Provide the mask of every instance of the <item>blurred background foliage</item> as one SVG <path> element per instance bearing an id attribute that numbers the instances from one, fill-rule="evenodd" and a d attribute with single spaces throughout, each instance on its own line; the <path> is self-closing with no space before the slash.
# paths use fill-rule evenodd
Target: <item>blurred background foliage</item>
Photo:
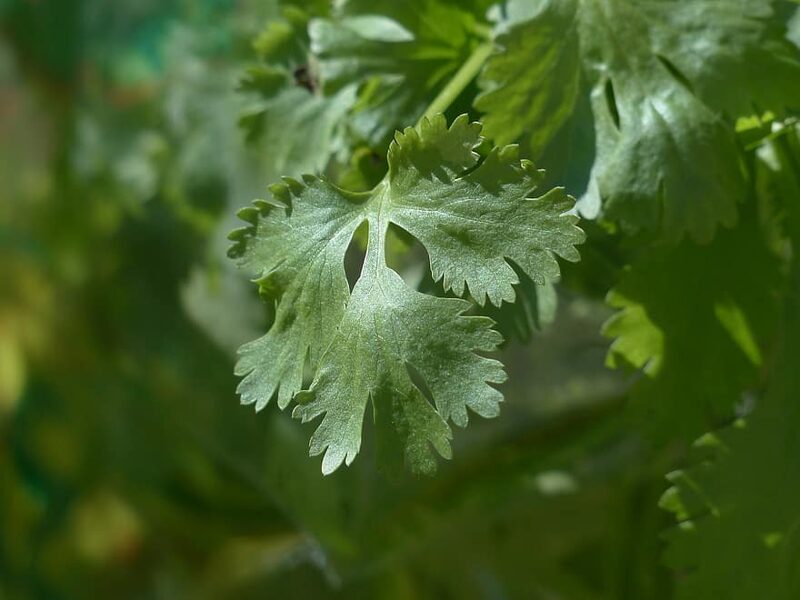
<path id="1" fill-rule="evenodd" d="M 0 0 L 0 553 L 0 598 L 429 598 L 654 599 L 671 597 L 671 577 L 660 565 L 660 533 L 671 519 L 657 504 L 668 484 L 663 476 L 683 450 L 666 443 L 653 446 L 623 409 L 629 381 L 603 367 L 608 343 L 598 332 L 611 312 L 602 299 L 626 260 L 612 233 L 596 231 L 580 266 L 567 268 L 563 288 L 527 293 L 522 312 L 493 314 L 514 340 L 503 350 L 510 374 L 503 416 L 458 432 L 454 457 L 433 479 L 388 480 L 375 469 L 367 431 L 365 453 L 353 466 L 324 479 L 307 452 L 308 430 L 272 408 L 257 415 L 238 405 L 232 373 L 236 346 L 263 331 L 270 315 L 252 287 L 224 256 L 236 209 L 259 195 L 279 176 L 326 168 L 341 182 L 365 188 L 382 174 L 387 131 L 377 130 L 365 109 L 349 133 L 332 133 L 344 116 L 333 89 L 324 101 L 306 89 L 293 61 L 298 49 L 280 46 L 281 32 L 304 19 L 301 8 L 272 0 Z M 260 57 L 268 54 L 298 85 L 274 95 Z M 415 250 L 398 234 L 392 259 L 401 269 Z M 330 149 L 349 135 L 361 135 L 351 154 Z M 306 9 L 325 13 L 328 3 L 300 3 Z M 401 110 L 419 110 L 411 97 Z"/>

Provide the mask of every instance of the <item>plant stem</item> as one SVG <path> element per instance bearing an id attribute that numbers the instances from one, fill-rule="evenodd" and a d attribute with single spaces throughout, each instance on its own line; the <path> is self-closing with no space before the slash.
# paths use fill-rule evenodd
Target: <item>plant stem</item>
<path id="1" fill-rule="evenodd" d="M 422 118 L 429 118 L 438 113 L 444 112 L 463 91 L 476 76 L 491 53 L 494 45 L 490 42 L 485 42 L 476 47 L 474 51 L 458 71 L 427 108 Z"/>

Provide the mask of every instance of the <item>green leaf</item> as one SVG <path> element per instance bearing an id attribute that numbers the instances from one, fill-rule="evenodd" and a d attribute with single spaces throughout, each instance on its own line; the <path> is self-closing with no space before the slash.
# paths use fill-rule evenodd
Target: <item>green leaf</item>
<path id="1" fill-rule="evenodd" d="M 784 309 L 769 370 L 766 391 L 756 401 L 751 415 L 718 433 L 703 437 L 716 443 L 695 444 L 704 455 L 695 458 L 692 467 L 671 473 L 668 477 L 673 484 L 662 500 L 662 507 L 674 513 L 679 525 L 669 532 L 665 560 L 668 565 L 682 573 L 676 597 L 682 600 L 717 597 L 743 600 L 760 597 L 788 600 L 800 597 L 800 512 L 797 499 L 800 495 L 800 438 L 797 427 L 800 417 L 800 371 L 797 367 L 800 353 L 800 266 L 796 251 L 800 238 L 800 130 L 785 137 L 766 141 L 756 163 L 761 195 L 782 211 L 783 246 L 791 245 L 788 285 L 783 289 Z"/>
<path id="2" fill-rule="evenodd" d="M 614 339 L 606 362 L 613 367 L 628 365 L 644 372 L 632 391 L 633 403 L 647 413 L 648 425 L 662 435 L 674 437 L 676 433 L 689 440 L 732 416 L 745 391 L 758 383 L 762 345 L 767 342 L 774 326 L 776 290 L 779 286 L 779 262 L 770 252 L 757 227 L 751 219 L 735 229 L 720 232 L 712 244 L 703 247 L 687 241 L 676 247 L 656 249 L 634 263 L 608 297 L 609 305 L 621 310 L 604 325 L 604 334 Z"/>
<path id="3" fill-rule="evenodd" d="M 293 6 L 284 7 L 284 19 L 270 21 L 252 43 L 261 62 L 248 67 L 240 82 L 239 90 L 248 103 L 239 120 L 239 124 L 245 131 L 248 142 L 263 148 L 273 169 L 268 175 L 271 180 L 284 175 L 297 176 L 308 171 L 322 171 L 340 144 L 341 122 L 356 100 L 355 86 L 345 87 L 327 96 L 323 95 L 310 65 L 308 27 L 312 14 L 320 14 L 320 7 L 310 7 L 316 12 L 310 13 Z"/>
<path id="4" fill-rule="evenodd" d="M 661 59 L 674 66 L 677 76 L 684 75 L 693 92 L 710 107 L 732 117 L 749 114 L 756 110 L 772 110 L 781 115 L 786 107 L 800 109 L 800 66 L 798 53 L 786 39 L 787 29 L 784 6 L 774 0 L 731 0 L 724 2 L 709 0 L 680 2 L 680 10 L 675 10 L 675 2 L 651 2 L 644 12 L 648 21 L 653 48 Z"/>
<path id="5" fill-rule="evenodd" d="M 281 90 L 297 83 L 298 70 L 307 71 L 309 58 L 308 51 L 310 42 L 308 36 L 308 24 L 313 15 L 327 14 L 312 6 L 310 12 L 290 6 L 283 9 L 283 18 L 270 20 L 259 34 L 252 40 L 252 46 L 260 62 L 258 65 L 249 67 L 243 79 L 241 87 L 243 91 L 256 91 L 261 93 L 263 97 L 268 97 Z"/>
<path id="6" fill-rule="evenodd" d="M 797 368 L 800 343 L 800 270 L 795 264 L 792 291 L 788 296 L 787 317 L 782 324 L 782 343 L 766 395 L 757 399 L 752 415 L 717 434 L 703 437 L 716 443 L 703 444 L 706 456 L 695 459 L 693 467 L 671 473 L 669 478 L 673 485 L 662 500 L 662 507 L 674 513 L 680 524 L 667 535 L 669 544 L 665 556 L 667 564 L 682 573 L 676 597 L 680 599 L 725 598 L 740 600 L 762 597 L 778 600 L 790 600 L 800 596 L 800 512 L 797 499 L 800 495 L 800 436 L 796 433 L 799 420 L 800 372 Z"/>
<path id="7" fill-rule="evenodd" d="M 385 236 L 391 222 L 420 240 L 428 250 L 433 276 L 458 295 L 468 292 L 481 303 L 512 301 L 518 278 L 509 260 L 542 286 L 559 276 L 555 255 L 574 261 L 584 233 L 575 226 L 576 217 L 564 213 L 574 204 L 561 188 L 530 197 L 544 175 L 528 161 L 519 161 L 516 147 L 496 148 L 479 164 L 474 148 L 481 142 L 480 125 L 460 116 L 449 128 L 441 115 L 397 134 L 388 152 L 389 173 L 370 193 L 346 192 L 323 179 L 307 176 L 302 184 L 291 179 L 273 187 L 274 203 L 259 201 L 239 213 L 252 226 L 233 233 L 232 255 L 257 276 L 263 293 L 277 300 L 275 323 L 265 336 L 244 346 L 236 372 L 244 377 L 239 387 L 243 402 L 261 408 L 276 394 L 282 408 L 302 389 L 304 360 L 315 375 L 309 388 L 298 396 L 294 415 L 305 420 L 323 417 L 311 441 L 312 455 L 324 453 L 323 472 L 330 473 L 343 463 L 350 464 L 360 449 L 363 417 L 370 399 L 378 433 L 378 448 L 385 465 L 405 462 L 411 470 L 429 473 L 436 467 L 431 448 L 449 457 L 450 421 L 465 427 L 469 409 L 484 417 L 496 416 L 503 395 L 491 386 L 505 380 L 501 364 L 476 353 L 492 351 L 502 340 L 487 317 L 465 316 L 471 304 L 464 300 L 429 296 L 410 289 L 385 263 Z M 366 221 L 370 230 L 364 267 L 350 294 L 343 265 L 344 255 L 356 229 Z"/>
<path id="8" fill-rule="evenodd" d="M 676 597 L 680 599 L 715 597 L 742 600 L 759 597 L 789 600 L 800 596 L 800 539 L 797 526 L 800 519 L 797 500 L 800 495 L 800 439 L 798 435 L 800 382 L 797 360 L 800 355 L 800 267 L 796 251 L 800 236 L 800 173 L 797 160 L 800 155 L 800 134 L 800 130 L 776 139 L 766 140 L 756 159 L 757 177 L 761 196 L 781 211 L 782 246 L 791 245 L 788 285 L 784 288 L 784 315 L 777 330 L 779 339 L 770 362 L 766 391 L 755 399 L 753 413 L 733 426 L 703 437 L 715 443 L 698 443 L 693 466 L 671 473 L 668 477 L 673 484 L 662 499 L 662 507 L 674 513 L 679 525 L 668 532 L 665 562 L 682 574 Z"/>
<path id="9" fill-rule="evenodd" d="M 777 600 L 790 600 L 800 596 L 800 540 L 796 525 L 798 518 L 797 499 L 800 494 L 797 474 L 800 469 L 798 438 L 796 434 L 798 384 L 796 374 L 785 373 L 746 421 L 717 434 L 715 448 L 711 448 L 711 457 L 696 460 L 694 467 L 673 472 L 668 477 L 673 485 L 662 500 L 662 507 L 675 513 L 680 525 L 669 532 L 665 562 L 681 574 L 676 599 L 715 598 L 738 600 L 765 597 Z M 796 365 L 782 367 L 797 372 Z"/>
<path id="10" fill-rule="evenodd" d="M 570 118 L 581 94 L 591 98 L 596 148 L 592 179 L 582 204 L 603 207 L 603 216 L 620 223 L 629 231 L 651 231 L 672 242 L 687 234 L 701 243 L 710 240 L 718 224 L 732 226 L 737 219 L 737 206 L 744 198 L 744 180 L 731 127 L 722 118 L 752 112 L 754 106 L 779 113 L 797 103 L 800 92 L 800 68 L 796 52 L 784 38 L 785 26 L 768 1 L 750 2 L 698 0 L 631 3 L 619 0 L 555 2 L 551 0 L 534 3 L 535 11 L 520 9 L 521 2 L 511 2 L 509 19 L 499 24 L 498 51 L 488 62 L 479 82 L 485 91 L 476 99 L 475 107 L 484 112 L 489 138 L 503 143 L 521 138 L 531 155 L 538 156 Z"/>
<path id="11" fill-rule="evenodd" d="M 434 298 L 409 289 L 398 275 L 383 265 L 373 249 L 352 295 L 338 332 L 325 354 L 310 390 L 299 395 L 293 415 L 306 421 L 325 415 L 311 440 L 311 455 L 325 453 L 322 465 L 323 473 L 330 473 L 343 462 L 350 464 L 360 449 L 362 423 L 367 402 L 371 399 L 378 435 L 379 450 L 385 462 L 397 462 L 393 457 L 399 450 L 412 470 L 429 473 L 435 470 L 435 459 L 429 445 L 446 458 L 450 458 L 448 418 L 463 426 L 467 421 L 467 407 L 486 418 L 498 415 L 502 394 L 488 384 L 501 384 L 505 378 L 501 364 L 474 353 L 492 351 L 502 339 L 492 330 L 490 319 L 462 315 L 471 305 L 463 300 Z M 435 409 L 412 379 L 411 367 L 421 374 L 436 405 Z M 380 241 L 373 239 L 372 248 L 380 248 Z"/>
<path id="12" fill-rule="evenodd" d="M 374 3 L 346 3 L 338 19 L 314 19 L 310 25 L 311 49 L 315 55 L 323 90 L 331 94 L 349 85 L 358 85 L 360 101 L 354 106 L 353 127 L 356 133 L 376 148 L 386 143 L 394 129 L 417 121 L 426 109 L 434 92 L 445 84 L 467 59 L 480 39 L 474 33 L 477 22 L 472 7 L 447 0 L 412 0 L 385 6 Z"/>
<path id="13" fill-rule="evenodd" d="M 271 172 L 267 174 L 271 179 L 284 175 L 298 176 L 303 172 L 324 170 L 338 145 L 341 122 L 355 100 L 355 89 L 351 87 L 343 89 L 333 96 L 325 97 L 311 93 L 300 87 L 285 87 L 273 97 L 252 102 L 240 118 L 240 125 L 246 130 L 248 141 L 257 148 L 268 154 Z"/>
<path id="14" fill-rule="evenodd" d="M 475 99 L 475 107 L 485 114 L 484 119 L 486 135 L 496 143 L 505 144 L 521 140 L 533 157 L 538 157 L 552 138 L 571 115 L 580 89 L 580 57 L 577 32 L 576 0 L 543 4 L 541 12 L 521 26 L 512 27 L 497 37 L 496 43 L 499 49 L 486 64 L 479 81 L 484 92 Z"/>

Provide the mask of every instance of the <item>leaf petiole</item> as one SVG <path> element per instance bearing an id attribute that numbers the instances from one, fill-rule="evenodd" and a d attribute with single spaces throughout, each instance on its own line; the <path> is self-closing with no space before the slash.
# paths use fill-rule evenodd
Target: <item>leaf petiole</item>
<path id="1" fill-rule="evenodd" d="M 430 118 L 439 113 L 444 113 L 447 109 L 477 75 L 492 52 L 494 45 L 490 42 L 486 42 L 477 46 L 470 56 L 447 84 L 430 104 L 421 118 L 421 122 L 425 117 Z"/>

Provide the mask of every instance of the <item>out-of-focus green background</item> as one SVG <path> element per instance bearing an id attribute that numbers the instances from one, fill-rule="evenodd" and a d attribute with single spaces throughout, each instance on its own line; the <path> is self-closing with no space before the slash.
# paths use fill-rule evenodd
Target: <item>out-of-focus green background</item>
<path id="1" fill-rule="evenodd" d="M 238 403 L 233 367 L 236 347 L 265 329 L 267 314 L 254 289 L 225 257 L 227 232 L 233 227 L 235 210 L 263 192 L 283 168 L 269 141 L 248 145 L 236 121 L 246 102 L 236 85 L 253 56 L 251 41 L 277 13 L 270 0 L 0 0 L 0 598 L 426 598 L 657 599 L 669 595 L 669 578 L 659 567 L 659 535 L 669 518 L 656 507 L 670 455 L 653 455 L 619 410 L 625 383 L 603 366 L 606 343 L 597 333 L 607 313 L 601 302 L 562 295 L 556 320 L 526 344 L 512 343 L 504 351 L 510 375 L 502 417 L 456 432 L 455 455 L 433 479 L 387 479 L 375 470 L 367 429 L 366 448 L 354 466 L 323 479 L 318 460 L 307 458 L 308 430 L 272 406 L 258 414 Z"/>

